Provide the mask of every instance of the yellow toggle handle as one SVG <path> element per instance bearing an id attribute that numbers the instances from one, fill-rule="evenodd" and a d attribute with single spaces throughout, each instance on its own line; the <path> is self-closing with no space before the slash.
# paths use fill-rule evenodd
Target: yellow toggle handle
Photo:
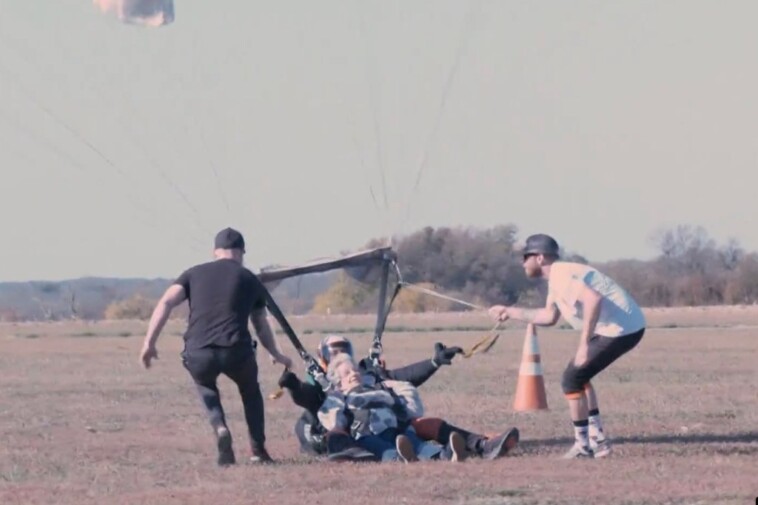
<path id="1" fill-rule="evenodd" d="M 499 338 L 500 334 L 494 332 L 499 329 L 501 322 L 498 321 L 490 331 L 490 333 L 486 335 L 481 339 L 470 349 L 463 354 L 464 358 L 469 358 L 478 353 L 486 353 L 492 348 Z"/>

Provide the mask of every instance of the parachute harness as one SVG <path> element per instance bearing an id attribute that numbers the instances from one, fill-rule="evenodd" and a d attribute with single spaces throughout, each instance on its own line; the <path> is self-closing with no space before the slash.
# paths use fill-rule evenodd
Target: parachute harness
<path id="1" fill-rule="evenodd" d="M 377 320 L 373 340 L 369 352 L 369 359 L 374 366 L 380 366 L 383 348 L 381 340 L 391 308 L 402 287 L 402 278 L 395 256 L 391 257 L 385 256 L 385 260 L 382 272 L 382 282 L 380 286 L 379 301 L 377 316 Z M 392 266 L 397 276 L 397 281 L 388 302 L 386 299 L 389 278 L 390 266 Z"/>
<path id="2" fill-rule="evenodd" d="M 325 371 L 314 357 L 310 355 L 301 342 L 271 295 L 266 288 L 265 291 L 267 306 L 273 316 L 280 325 L 290 340 L 300 356 L 306 363 L 306 370 L 324 390 L 328 390 L 329 384 L 326 378 Z M 283 390 L 280 386 L 277 391 L 268 396 L 273 400 L 280 398 L 283 394 Z"/>

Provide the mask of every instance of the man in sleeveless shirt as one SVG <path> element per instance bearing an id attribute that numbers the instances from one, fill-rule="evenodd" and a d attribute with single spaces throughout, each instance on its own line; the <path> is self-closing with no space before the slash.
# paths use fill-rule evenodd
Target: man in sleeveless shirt
<path id="1" fill-rule="evenodd" d="M 264 403 L 258 381 L 258 371 L 255 352 L 257 346 L 248 328 L 249 318 L 261 343 L 275 361 L 289 368 L 292 364 L 291 360 L 280 352 L 267 318 L 265 287 L 253 273 L 243 266 L 245 243 L 241 233 L 228 227 L 215 236 L 214 261 L 197 265 L 183 272 L 166 291 L 155 307 L 148 327 L 140 357 L 143 367 L 149 368 L 152 360 L 157 358 L 156 342 L 173 308 L 187 300 L 189 304 L 189 321 L 184 337 L 183 363 L 194 382 L 216 438 L 218 453 L 218 464 L 222 466 L 234 464 L 236 460 L 232 446 L 232 437 L 227 425 L 217 385 L 218 376 L 224 374 L 236 383 L 243 403 L 252 454 L 251 462 L 268 463 L 272 461 L 265 447 Z"/>
<path id="2" fill-rule="evenodd" d="M 634 299 L 612 279 L 588 265 L 559 261 L 559 244 L 549 235 L 538 234 L 528 237 L 523 254 L 523 264 L 527 277 L 545 279 L 548 290 L 546 305 L 543 309 L 528 309 L 495 305 L 488 310 L 495 320 L 513 319 L 541 326 L 553 326 L 561 315 L 580 335 L 577 352 L 567 365 L 562 380 L 562 388 L 568 402 L 575 433 L 575 443 L 563 457 L 568 458 L 604 457 L 610 453 L 610 445 L 601 425 L 597 396 L 590 380 L 639 343 L 645 331 L 646 322 L 643 313 Z"/>

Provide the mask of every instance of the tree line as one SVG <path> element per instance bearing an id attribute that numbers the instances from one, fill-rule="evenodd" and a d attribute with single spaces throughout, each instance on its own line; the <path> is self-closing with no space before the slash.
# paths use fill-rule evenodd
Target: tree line
<path id="1" fill-rule="evenodd" d="M 758 302 L 758 253 L 746 251 L 735 239 L 719 244 L 701 226 L 682 225 L 657 231 L 650 238 L 658 253 L 651 260 L 623 259 L 602 263 L 594 263 L 575 251 L 562 251 L 563 259 L 591 264 L 614 278 L 645 307 L 751 304 Z M 403 280 L 485 307 L 494 303 L 537 305 L 542 301 L 535 282 L 526 278 L 522 269 L 521 240 L 517 226 L 510 224 L 484 229 L 465 227 L 426 227 L 394 241 Z M 0 283 L 0 321 L 83 319 L 147 319 L 156 300 L 172 279 L 80 279 L 62 282 Z M 288 314 L 321 313 L 373 313 L 377 306 L 378 284 L 360 283 L 344 272 L 331 272 L 285 280 L 272 294 Z M 467 310 L 464 306 L 409 290 L 402 290 L 392 309 L 399 312 Z M 379 240 L 370 240 L 364 248 L 378 247 Z M 179 317 L 186 317 L 186 307 L 174 313 Z"/>
<path id="2" fill-rule="evenodd" d="M 680 225 L 655 232 L 650 238 L 659 253 L 651 260 L 623 259 L 601 263 L 593 263 L 577 252 L 562 250 L 562 259 L 592 265 L 615 279 L 645 307 L 751 304 L 758 302 L 758 253 L 745 251 L 736 240 L 729 240 L 724 244 L 718 244 L 702 226 Z M 426 227 L 398 240 L 396 248 L 404 280 L 438 290 L 446 294 L 481 305 L 497 303 L 535 305 L 541 302 L 536 283 L 524 276 L 517 226 L 504 225 L 488 229 L 439 227 Z M 317 312 L 364 312 L 375 305 L 375 287 L 360 285 L 343 274 L 327 291 L 317 296 L 312 311 Z M 406 293 L 395 308 L 400 311 L 467 310 L 464 306 L 444 301 L 426 299 L 424 294 Z"/>

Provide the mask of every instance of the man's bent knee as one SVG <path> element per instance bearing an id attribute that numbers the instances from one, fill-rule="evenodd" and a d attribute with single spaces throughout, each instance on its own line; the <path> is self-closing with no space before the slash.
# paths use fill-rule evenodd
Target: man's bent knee
<path id="1" fill-rule="evenodd" d="M 563 373 L 561 384 L 563 392 L 567 399 L 577 399 L 584 395 L 585 387 L 590 384 L 589 379 L 582 377 L 581 369 L 577 368 L 572 364 L 570 364 Z"/>

